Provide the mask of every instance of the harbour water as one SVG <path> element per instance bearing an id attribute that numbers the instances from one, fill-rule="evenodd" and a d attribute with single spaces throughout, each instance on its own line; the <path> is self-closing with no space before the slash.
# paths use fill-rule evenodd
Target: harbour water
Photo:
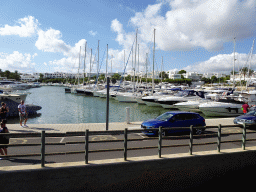
<path id="1" fill-rule="evenodd" d="M 92 97 L 74 94 L 66 93 L 64 87 L 50 86 L 41 86 L 43 87 L 30 89 L 29 88 L 28 92 L 32 93 L 28 95 L 25 103 L 38 105 L 42 107 L 36 116 L 29 117 L 28 124 L 66 124 L 89 123 L 106 123 L 106 98 Z M 126 107 L 130 107 L 130 122 L 143 121 L 152 118 L 154 118 L 165 112 L 170 111 L 161 107 L 149 107 L 145 105 L 139 105 L 136 103 L 121 103 L 115 100 L 110 99 L 109 104 L 109 122 L 126 122 Z M 19 118 L 11 118 L 7 121 L 10 123 L 19 123 Z"/>

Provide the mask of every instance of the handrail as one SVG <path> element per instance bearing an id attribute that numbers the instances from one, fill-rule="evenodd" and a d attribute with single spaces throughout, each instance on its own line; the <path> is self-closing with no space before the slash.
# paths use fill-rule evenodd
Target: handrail
<path id="1" fill-rule="evenodd" d="M 41 137 L 41 143 L 25 144 L 0 144 L 0 146 L 16 147 L 21 146 L 41 146 L 41 153 L 35 154 L 28 154 L 8 155 L 5 157 L 14 157 L 37 156 L 41 156 L 41 167 L 45 167 L 45 156 L 54 155 L 61 155 L 70 154 L 85 153 L 85 163 L 88 164 L 89 153 L 103 152 L 116 151 L 124 151 L 124 161 L 128 160 L 127 159 L 127 151 L 130 150 L 151 149 L 158 148 L 158 155 L 161 159 L 162 148 L 173 147 L 180 147 L 189 146 L 189 154 L 193 156 L 193 146 L 202 145 L 217 144 L 217 151 L 220 152 L 221 148 L 221 143 L 238 142 L 242 140 L 242 149 L 245 150 L 246 145 L 246 141 L 256 141 L 256 139 L 246 139 L 246 135 L 251 133 L 246 133 L 246 126 L 244 123 L 243 126 L 239 125 L 228 125 L 208 126 L 204 126 L 196 127 L 190 126 L 190 136 L 177 136 L 163 137 L 162 134 L 164 130 L 176 129 L 172 127 L 170 128 L 162 127 L 151 129 L 150 130 L 154 130 L 158 131 L 158 137 L 151 138 L 133 139 L 128 139 L 128 133 L 135 133 L 149 130 L 148 129 L 140 129 L 128 130 L 127 128 L 123 131 L 118 130 L 112 131 L 91 131 L 87 130 L 84 132 L 78 132 L 56 133 L 46 133 L 43 130 L 42 133 L 1 133 L 1 135 L 6 136 L 10 138 L 33 137 Z M 214 134 L 208 134 L 211 135 L 217 135 L 217 141 L 215 142 L 197 143 L 193 143 L 194 138 L 200 137 L 202 135 L 194 135 L 193 132 L 194 129 L 208 129 L 217 128 L 218 132 Z M 65 145 L 67 144 L 85 144 L 85 150 L 81 151 L 61 152 L 45 153 L 45 145 Z M 222 134 L 221 131 L 222 129 L 227 127 L 232 128 L 238 127 L 243 128 L 242 139 L 240 140 L 235 140 L 221 141 Z M 89 150 L 89 143 L 104 143 L 106 142 L 124 142 L 124 148 L 106 149 L 93 150 Z M 52 142 L 45 142 L 45 137 L 69 137 L 72 136 L 85 136 L 84 141 L 76 141 L 60 143 Z M 158 146 L 132 147 L 128 148 L 127 145 L 128 141 L 155 140 L 153 139 L 158 139 Z M 89 141 L 89 136 L 96 135 L 120 135 L 124 135 L 124 139 L 115 140 L 93 141 Z M 162 140 L 165 139 L 167 140 L 180 139 L 189 139 L 189 143 L 185 144 L 166 145 L 162 145 Z M 231 135 L 238 134 L 242 134 L 240 133 L 228 133 Z M 189 129 L 187 127 L 183 129 Z"/>

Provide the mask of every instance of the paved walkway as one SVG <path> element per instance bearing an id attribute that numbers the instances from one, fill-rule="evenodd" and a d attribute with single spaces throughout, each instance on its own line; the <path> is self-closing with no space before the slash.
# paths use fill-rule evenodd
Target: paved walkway
<path id="1" fill-rule="evenodd" d="M 18 124 L 7 124 L 8 130 L 9 128 L 10 133 L 17 133 L 24 132 L 22 133 L 31 132 L 42 132 L 40 131 L 44 130 L 47 132 L 61 133 L 65 132 L 82 131 L 86 131 L 84 130 L 88 129 L 91 131 L 102 131 L 106 130 L 106 123 L 82 123 L 80 124 L 28 124 L 28 128 L 23 128 Z M 142 122 L 130 122 L 132 123 L 128 124 L 125 122 L 115 122 L 113 123 L 109 123 L 109 130 L 124 130 L 125 128 L 132 129 L 139 129 Z M 218 124 L 227 125 L 233 125 L 233 119 L 235 118 L 220 118 L 216 119 L 206 119 L 206 125 L 211 126 L 217 126 Z"/>

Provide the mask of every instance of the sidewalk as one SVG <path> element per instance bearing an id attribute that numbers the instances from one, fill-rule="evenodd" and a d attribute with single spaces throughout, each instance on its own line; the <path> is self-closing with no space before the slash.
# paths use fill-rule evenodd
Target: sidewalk
<path id="1" fill-rule="evenodd" d="M 9 128 L 10 133 L 17 133 L 36 132 L 40 132 L 44 130 L 45 131 L 49 133 L 61 133 L 65 132 L 86 131 L 84 130 L 88 129 L 91 131 L 105 131 L 106 129 L 106 123 L 82 123 L 80 124 L 28 124 L 28 128 L 23 128 L 18 124 L 7 124 L 8 130 Z M 130 122 L 132 123 L 128 124 L 125 122 L 112 122 L 114 123 L 109 123 L 109 129 L 107 130 L 124 130 L 125 128 L 132 129 L 139 129 L 142 122 Z M 235 118 L 220 118 L 216 119 L 206 119 L 206 125 L 209 126 L 217 126 L 218 124 L 227 125 L 233 125 L 233 119 Z"/>

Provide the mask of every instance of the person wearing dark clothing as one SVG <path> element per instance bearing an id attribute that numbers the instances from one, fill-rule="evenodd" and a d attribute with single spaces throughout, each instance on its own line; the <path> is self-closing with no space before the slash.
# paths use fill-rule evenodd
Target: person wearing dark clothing
<path id="1" fill-rule="evenodd" d="M 3 102 L 1 104 L 0 112 L 0 116 L 1 120 L 6 120 L 7 114 L 9 112 L 9 108 L 5 105 L 7 104 Z"/>
<path id="2" fill-rule="evenodd" d="M 6 126 L 7 121 L 6 120 L 2 120 L 1 124 L 0 133 L 9 133 L 8 128 Z M 0 144 L 9 144 L 9 138 L 5 136 L 0 135 Z M 3 155 L 7 155 L 7 146 L 1 146 L 0 149 L 0 154 Z"/>

